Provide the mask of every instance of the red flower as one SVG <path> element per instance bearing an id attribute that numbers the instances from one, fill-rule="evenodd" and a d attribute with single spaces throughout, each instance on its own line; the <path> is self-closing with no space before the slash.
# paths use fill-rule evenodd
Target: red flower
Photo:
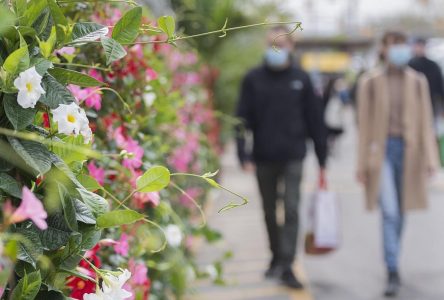
<path id="1" fill-rule="evenodd" d="M 50 121 L 48 113 L 44 112 L 46 113 L 43 113 L 43 125 L 45 128 L 49 128 L 50 126 Z"/>
<path id="2" fill-rule="evenodd" d="M 72 276 L 68 278 L 67 286 L 71 288 L 71 290 L 70 297 L 76 299 L 83 299 L 84 294 L 90 293 L 94 293 L 96 288 L 96 284 L 94 282 L 85 280 L 81 278 Z"/>

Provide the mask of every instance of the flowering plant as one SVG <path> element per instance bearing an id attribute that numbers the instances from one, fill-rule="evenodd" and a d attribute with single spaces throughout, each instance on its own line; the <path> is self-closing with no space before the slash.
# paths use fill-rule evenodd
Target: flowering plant
<path id="1" fill-rule="evenodd" d="M 215 119 L 207 102 L 208 91 L 201 85 L 201 75 L 204 70 L 196 53 L 186 48 L 176 49 L 170 45 L 186 38 L 176 35 L 174 18 L 165 16 L 150 24 L 142 15 L 142 8 L 129 1 L 132 6 L 114 6 L 102 1 L 79 5 L 79 1 L 33 0 L 13 0 L 0 3 L 0 107 L 0 203 L 3 208 L 0 231 L 0 294 L 3 299 L 64 299 L 68 296 L 75 299 L 147 299 L 149 295 L 161 299 L 172 293 L 178 297 L 186 292 L 187 283 L 201 274 L 192 258 L 191 240 L 200 234 L 210 241 L 218 240 L 219 234 L 206 227 L 202 207 L 209 186 L 226 190 L 213 179 L 216 173 L 192 174 L 217 169 L 216 150 L 208 140 L 209 126 Z M 245 204 L 246 198 L 240 203 L 229 203 L 223 210 Z M 226 25 L 219 32 L 223 34 L 230 30 Z M 190 182 L 190 176 L 201 181 Z M 218 278 L 212 267 L 212 277 Z"/>

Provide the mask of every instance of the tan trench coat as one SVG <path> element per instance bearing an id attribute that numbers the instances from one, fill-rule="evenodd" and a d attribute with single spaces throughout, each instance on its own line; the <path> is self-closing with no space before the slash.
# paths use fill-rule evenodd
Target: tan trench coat
<path id="1" fill-rule="evenodd" d="M 427 189 L 428 169 L 438 170 L 439 162 L 437 145 L 434 133 L 431 105 L 427 82 L 424 76 L 409 68 L 405 68 L 405 77 L 403 119 L 405 149 L 404 164 L 403 191 L 402 198 L 404 210 L 419 209 L 427 208 Z M 385 146 L 388 135 L 389 105 L 386 69 L 380 67 L 363 75 L 358 84 L 358 156 L 358 172 L 366 177 L 365 189 L 366 191 L 367 209 L 373 209 L 378 205 L 380 176 L 385 153 Z"/>

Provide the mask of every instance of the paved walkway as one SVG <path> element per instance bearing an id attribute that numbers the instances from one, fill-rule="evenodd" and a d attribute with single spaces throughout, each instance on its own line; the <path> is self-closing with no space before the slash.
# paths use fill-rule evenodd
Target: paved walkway
<path id="1" fill-rule="evenodd" d="M 204 265 L 221 256 L 226 250 L 233 250 L 234 257 L 225 264 L 225 277 L 227 285 L 223 287 L 215 287 L 205 280 L 196 286 L 196 294 L 189 299 L 196 300 L 288 300 L 292 299 L 303 300 L 380 300 L 385 276 L 383 269 L 380 236 L 380 221 L 378 213 L 365 212 L 361 189 L 354 181 L 354 133 L 352 118 L 349 114 L 348 122 L 351 128 L 338 146 L 330 165 L 329 176 L 330 187 L 339 194 L 342 210 L 343 243 L 341 249 L 330 255 L 322 257 L 308 257 L 300 253 L 298 259 L 297 273 L 306 281 L 307 291 L 293 292 L 274 283 L 263 279 L 263 273 L 267 266 L 269 258 L 260 204 L 255 181 L 253 175 L 243 173 L 238 167 L 233 148 L 229 148 L 223 159 L 222 180 L 223 184 L 250 199 L 250 203 L 246 206 L 220 214 L 215 211 L 232 198 L 228 195 L 222 193 L 214 202 L 209 216 L 210 224 L 221 231 L 225 238 L 224 242 L 200 249 L 199 262 Z M 398 300 L 444 300 L 444 177 L 442 173 L 433 183 L 431 189 L 431 207 L 428 211 L 411 213 L 408 218 L 402 260 L 403 290 Z M 301 187 L 305 195 L 301 211 L 301 217 L 306 216 L 308 196 L 313 190 L 317 172 L 316 161 L 310 154 L 305 164 L 305 179 Z"/>

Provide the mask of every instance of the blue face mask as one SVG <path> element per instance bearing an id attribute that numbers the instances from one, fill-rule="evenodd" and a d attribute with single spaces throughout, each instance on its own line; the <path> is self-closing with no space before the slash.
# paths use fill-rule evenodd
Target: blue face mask
<path id="1" fill-rule="evenodd" d="M 389 47 L 387 56 L 388 62 L 398 67 L 401 67 L 406 66 L 412 57 L 412 53 L 411 49 L 408 45 L 404 44 L 400 44 L 398 45 L 394 45 Z"/>
<path id="2" fill-rule="evenodd" d="M 272 68 L 276 68 L 277 69 L 285 67 L 288 63 L 290 54 L 288 50 L 286 49 L 279 49 L 275 50 L 275 49 L 271 47 L 266 50 L 265 56 L 265 60 L 268 66 Z"/>

